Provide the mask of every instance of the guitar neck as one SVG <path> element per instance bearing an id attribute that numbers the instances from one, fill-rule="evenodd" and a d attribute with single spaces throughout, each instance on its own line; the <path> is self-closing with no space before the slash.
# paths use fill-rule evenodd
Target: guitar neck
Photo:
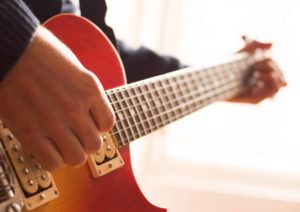
<path id="1" fill-rule="evenodd" d="M 257 60 L 255 55 L 239 55 L 228 62 L 204 68 L 191 67 L 158 76 L 134 83 L 125 85 L 117 88 L 106 91 L 108 97 L 116 114 L 116 123 L 112 130 L 112 133 L 116 140 L 116 144 L 119 148 L 130 143 L 130 142 L 150 133 L 194 112 L 216 101 L 230 99 L 247 88 L 245 82 L 249 73 L 249 67 Z"/>

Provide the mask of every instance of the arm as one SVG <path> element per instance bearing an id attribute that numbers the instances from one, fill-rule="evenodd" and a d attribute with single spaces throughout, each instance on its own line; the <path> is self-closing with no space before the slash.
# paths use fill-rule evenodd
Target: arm
<path id="1" fill-rule="evenodd" d="M 76 166 L 80 165 L 86 161 L 86 154 L 95 153 L 100 147 L 102 142 L 99 133 L 110 129 L 114 123 L 114 115 L 98 79 L 90 72 L 84 68 L 72 52 L 52 34 L 43 27 L 37 26 L 31 30 L 32 34 L 28 38 L 23 51 L 18 59 L 14 59 L 11 63 L 11 68 L 1 69 L 3 79 L 0 83 L 0 117 L 6 124 L 20 141 L 25 149 L 32 154 L 43 164 L 45 168 L 51 170 L 59 168 L 65 165 Z M 26 20 L 18 20 L 17 26 L 22 27 L 23 22 L 34 19 L 32 14 L 19 0 L 14 3 L 21 7 L 25 7 L 21 10 L 25 13 Z M 18 44 L 15 48 L 23 46 Z M 19 11 L 13 10 L 13 12 L 19 13 Z M 9 17 L 3 17 L 8 20 Z M 4 42 L 2 38 L 0 42 Z"/>

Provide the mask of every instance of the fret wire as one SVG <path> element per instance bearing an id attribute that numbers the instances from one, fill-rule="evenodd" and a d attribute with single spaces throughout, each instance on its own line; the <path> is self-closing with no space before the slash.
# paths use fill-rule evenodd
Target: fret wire
<path id="1" fill-rule="evenodd" d="M 203 94 L 203 93 L 207 92 L 208 89 L 211 90 L 211 85 L 209 88 L 207 85 L 205 89 L 202 88 L 201 90 L 203 90 L 203 92 L 199 92 L 199 94 Z M 132 105 L 132 107 L 135 107 L 139 105 L 140 104 L 136 104 Z M 183 98 L 187 95 L 182 95 L 184 96 L 180 96 L 178 97 Z M 164 97 L 165 96 L 162 96 L 158 97 L 158 99 L 160 99 Z M 117 110 L 117 111 L 114 112 L 118 113 L 120 110 Z M 219 84 L 222 85 L 223 85 L 221 81 Z M 179 101 L 177 100 L 181 100 L 177 98 L 176 100 Z M 224 78 L 224 76 L 222 80 L 223 82 Z M 149 100 L 152 101 L 156 101 L 154 100 Z M 121 110 L 122 112 L 124 109 Z M 129 108 L 124 108 L 127 109 Z M 199 90 L 198 88 L 197 90 Z"/>
<path id="2" fill-rule="evenodd" d="M 133 126 L 136 132 L 136 135 L 137 133 L 139 137 L 143 136 L 140 134 L 140 131 L 137 125 L 135 124 L 139 121 L 137 120 L 138 118 L 139 117 L 135 115 L 138 113 L 138 112 L 136 107 L 131 107 L 130 112 L 134 126 Z M 128 100 L 132 106 L 133 104 L 134 106 L 134 102 L 132 98 L 128 98 L 130 99 Z M 128 90 L 124 92 L 127 92 L 128 96 L 129 97 L 130 97 L 129 90 Z"/>
<path id="3" fill-rule="evenodd" d="M 145 95 L 145 91 L 144 93 L 140 92 L 140 93 L 135 96 L 135 97 L 140 96 L 144 96 Z M 185 83 L 181 82 L 176 84 L 177 85 L 178 85 L 182 87 L 185 87 L 181 85 Z M 120 100 L 122 101 L 113 102 L 112 104 L 118 103 L 123 101 L 125 100 Z M 163 90 L 166 88 L 159 87 L 161 88 L 157 88 Z M 166 97 L 166 95 L 162 96 L 161 94 L 162 97 Z M 116 111 L 114 112 L 118 112 L 120 111 Z M 196 83 L 199 84 L 201 83 Z M 173 84 L 175 84 L 174 82 Z M 205 87 L 207 87 L 206 85 Z M 198 86 L 197 88 L 199 88 Z M 144 102 L 146 102 L 145 100 Z"/>
<path id="4" fill-rule="evenodd" d="M 120 121 L 123 127 L 123 129 L 126 129 L 125 132 L 128 138 L 129 137 L 134 137 L 135 135 L 134 129 L 132 127 L 133 124 L 131 122 L 130 109 L 128 110 L 122 110 L 122 111 L 124 115 L 124 119 Z M 123 108 L 130 108 L 129 101 L 128 103 L 128 98 L 126 98 L 126 96 L 125 92 L 120 92 L 119 95 L 122 98 L 120 99 L 125 99 L 125 101 L 123 101 L 122 100 Z"/>
<path id="5" fill-rule="evenodd" d="M 207 102 L 209 101 L 205 102 L 205 104 L 203 104 L 199 107 L 193 108 L 193 110 L 191 111 L 185 111 L 184 115 L 183 113 L 182 116 L 180 118 L 185 116 L 191 113 L 192 112 L 197 110 L 213 102 Z M 235 86 L 231 86 L 233 87 L 229 90 L 233 90 L 235 91 L 231 93 L 236 93 L 241 90 Z M 227 98 L 231 97 L 234 94 L 229 95 L 228 92 L 228 90 L 226 90 L 225 93 L 227 93 Z M 131 139 L 130 141 L 127 137 L 128 141 L 125 143 L 127 144 L 131 142 L 132 140 L 132 138 L 129 139 Z M 160 127 L 166 126 L 164 125 L 160 125 Z M 111 134 L 109 135 L 115 135 L 113 134 L 115 133 Z M 173 121 L 175 121 L 174 119 Z M 151 132 L 153 132 L 152 130 Z M 116 133 L 118 133 L 117 131 Z"/>
<path id="6" fill-rule="evenodd" d="M 165 108 L 161 107 L 162 104 L 163 106 L 163 103 L 160 97 L 160 95 L 158 91 L 157 90 L 158 86 L 157 83 L 153 83 L 153 88 L 154 92 L 153 93 L 154 105 L 156 106 L 157 114 L 160 114 L 164 112 Z M 157 121 L 164 122 L 164 118 L 162 117 L 158 117 L 161 119 Z"/>
<path id="7" fill-rule="evenodd" d="M 121 120 L 115 123 L 115 124 L 117 131 L 120 127 L 122 132 L 121 136 L 122 142 L 122 143 L 126 141 L 126 137 L 127 138 L 131 137 L 126 129 L 126 127 L 123 123 L 122 120 L 126 120 L 126 117 L 123 111 L 119 113 L 118 116 L 121 113 L 122 113 L 123 118 L 119 119 Z M 117 102 L 116 107 L 118 108 L 122 108 L 122 106 L 120 102 Z M 116 97 L 117 100 L 119 97 L 118 98 L 116 94 L 115 98 Z M 124 141 L 123 138 L 123 137 L 125 137 Z"/>
<path id="8" fill-rule="evenodd" d="M 141 115 L 144 115 L 146 118 L 145 114 L 143 114 L 139 113 L 139 111 L 138 107 L 136 107 L 137 109 L 137 116 L 139 120 L 143 120 L 145 118 Z M 132 98 L 137 100 L 138 103 L 140 101 L 138 97 L 136 97 L 136 92 L 133 88 L 132 91 L 134 98 Z M 146 129 L 144 124 L 142 124 L 142 128 L 145 129 Z M 142 108 L 141 105 L 140 107 Z"/>
<path id="9" fill-rule="evenodd" d="M 233 85 L 230 89 L 230 90 L 232 89 L 241 90 L 236 88 L 239 83 L 236 81 L 231 82 L 233 83 L 227 84 L 226 83 L 225 87 L 230 87 L 228 86 L 233 84 Z M 211 102 L 218 101 L 216 100 L 210 99 L 210 101 L 206 101 L 205 104 L 201 104 L 199 108 L 198 106 L 197 109 L 199 109 L 204 106 L 211 103 Z M 189 114 L 189 113 L 194 111 L 195 107 L 193 110 L 185 112 L 181 117 L 185 115 L 185 114 Z M 192 102 L 194 101 L 198 101 L 202 99 L 200 95 L 198 98 L 193 100 Z M 152 132 L 157 129 L 150 129 L 150 132 Z M 227 93 L 229 89 L 227 89 L 224 91 L 223 92 Z M 226 96 L 227 98 L 231 96 L 227 94 Z M 176 108 L 172 108 L 174 109 L 170 109 L 172 110 L 176 110 Z M 160 127 L 162 127 L 161 122 L 159 126 Z M 221 94 L 218 94 L 214 96 L 218 96 Z M 181 105 L 179 106 L 177 107 L 184 107 Z M 166 111 L 167 114 L 170 111 Z M 111 134 L 111 135 L 115 135 L 113 134 L 115 133 Z M 156 117 L 151 117 L 154 118 Z M 125 130 L 127 129 L 122 129 Z M 119 132 L 114 132 L 117 133 Z M 232 93 L 231 95 L 233 95 Z M 176 118 L 175 120 L 177 120 Z M 172 121 L 174 121 L 173 119 Z M 139 122 L 138 124 L 140 124 Z"/>
<path id="10" fill-rule="evenodd" d="M 190 111 L 187 111 L 183 114 L 180 116 L 182 117 L 190 113 L 191 112 L 193 112 L 195 110 L 200 108 L 201 107 L 197 107 L 192 110 Z M 205 104 L 200 105 L 203 107 L 211 102 L 205 102 Z M 161 126 L 159 127 L 166 126 L 161 123 L 159 126 Z M 131 141 L 132 141 L 132 140 L 131 139 Z M 129 140 L 129 142 L 130 142 L 130 141 Z"/>
<path id="11" fill-rule="evenodd" d="M 205 94 L 206 92 L 207 94 L 207 90 L 210 90 L 210 92 L 215 91 L 210 88 L 212 87 L 208 87 L 207 85 L 207 87 L 203 92 L 199 92 L 195 91 L 188 93 L 189 96 L 193 95 L 194 93 L 198 93 L 199 95 L 204 96 Z M 222 86 L 227 84 L 227 80 L 226 82 L 223 78 L 224 82 L 220 84 L 222 85 Z M 178 96 L 180 97 L 176 99 L 184 99 L 184 97 L 182 96 Z M 123 110 L 128 110 L 128 108 L 124 108 Z M 135 107 L 139 105 L 133 105 Z M 154 100 L 149 100 L 152 101 Z M 240 81 L 239 79 L 238 81 Z M 143 101 L 142 103 L 144 103 Z M 148 119 L 148 116 L 147 117 Z"/>
<path id="12" fill-rule="evenodd" d="M 154 118 L 153 112 L 152 114 L 151 107 L 152 109 L 150 102 L 152 101 L 150 97 L 150 100 L 148 94 L 151 92 L 148 86 L 148 84 L 145 84 L 142 88 L 144 96 L 146 101 L 144 102 L 147 106 L 147 109 L 145 113 L 147 118 L 146 120 L 148 123 L 150 127 L 150 129 L 152 132 L 155 128 L 155 124 L 152 119 L 153 116 Z"/>
<path id="13" fill-rule="evenodd" d="M 178 91 L 182 91 L 183 90 L 179 87 L 178 82 L 180 80 L 175 78 L 175 82 L 177 82 L 175 89 L 174 104 L 176 105 L 180 105 L 180 99 L 179 101 L 178 96 L 184 96 L 179 94 L 181 93 Z M 183 112 L 181 108 L 178 108 L 178 111 L 174 114 L 176 114 L 175 118 L 181 117 L 180 116 L 182 113 Z M 189 80 L 192 81 L 192 77 L 191 79 L 190 75 L 187 75 L 188 78 L 189 76 Z M 190 82 L 189 84 L 191 84 Z"/>
<path id="14" fill-rule="evenodd" d="M 161 94 L 162 92 L 158 93 L 158 91 L 157 90 L 161 88 L 163 92 L 164 93 L 162 94 L 167 94 L 166 89 L 165 91 L 165 86 L 162 82 L 158 82 L 156 83 L 161 84 L 156 87 L 156 89 L 155 89 L 158 94 L 158 98 L 157 96 L 158 101 L 160 101 L 160 106 L 159 108 L 161 109 L 160 114 L 164 114 L 165 116 L 166 117 L 162 116 L 162 120 L 164 124 L 166 124 L 170 122 L 170 120 L 169 116 L 164 113 L 164 112 L 168 110 L 167 109 L 162 98 Z"/>
<path id="15" fill-rule="evenodd" d="M 142 113 L 137 113 L 139 114 L 143 114 L 145 116 L 145 120 L 148 120 L 149 119 L 148 114 L 144 111 L 147 110 L 148 110 L 148 106 L 146 102 L 144 101 L 143 100 L 142 95 L 140 95 L 142 92 L 141 87 L 136 87 L 136 89 L 141 89 L 138 91 L 138 95 L 134 96 L 140 101 L 141 104 L 138 105 L 141 107 L 142 111 Z M 146 122 L 142 121 L 143 125 L 143 128 L 148 129 L 150 129 L 151 131 L 151 126 L 149 122 L 148 121 Z M 148 126 L 150 127 L 147 127 Z"/>
<path id="16" fill-rule="evenodd" d="M 174 83 L 174 78 L 170 78 L 172 79 L 166 79 L 165 89 L 166 91 L 169 95 L 166 95 L 166 107 L 165 107 L 168 111 L 168 108 L 174 108 L 174 103 L 173 103 L 174 101 L 172 100 L 177 99 L 171 94 L 175 95 L 174 92 L 174 88 L 173 88 L 176 83 Z M 171 113 L 165 114 L 168 116 L 168 120 L 173 120 L 174 115 L 175 117 L 175 112 L 174 114 L 172 110 Z M 182 80 L 183 85 L 186 82 Z M 181 86 L 184 88 L 185 88 L 185 86 Z"/>
<path id="17" fill-rule="evenodd" d="M 123 133 L 115 133 L 115 136 L 117 136 L 120 138 L 116 138 L 119 145 L 120 145 L 118 141 L 121 141 L 122 145 L 125 145 L 124 140 L 125 142 L 126 134 L 124 135 L 124 133 L 126 132 L 121 132 Z M 115 93 L 110 94 L 112 95 L 108 95 L 108 99 L 109 98 L 111 102 L 117 101 L 117 98 Z M 120 132 L 122 131 L 118 128 L 120 127 L 119 124 L 119 123 L 116 122 L 112 130 L 114 133 L 115 129 Z M 114 108 L 114 109 L 121 106 L 118 105 L 120 104 L 115 104 L 111 106 Z M 124 136 L 124 138 L 122 137 Z"/>
<path id="18" fill-rule="evenodd" d="M 125 119 L 124 118 L 125 123 L 129 126 L 126 128 L 129 128 L 129 132 L 134 138 L 135 134 L 133 126 L 134 126 L 134 121 L 132 121 L 132 117 L 131 112 L 134 108 L 135 107 L 130 107 L 130 105 L 129 100 L 132 98 L 127 98 L 129 97 L 128 93 L 125 92 L 129 92 L 126 90 L 122 91 L 124 92 L 120 92 L 120 95 L 123 97 L 121 98 L 126 100 L 124 102 L 123 100 L 125 107 L 123 108 L 128 108 L 127 112 L 126 110 L 125 112 L 127 116 L 125 116 L 129 118 Z M 127 94 L 127 96 L 125 95 Z"/>
<path id="19" fill-rule="evenodd" d="M 147 111 L 154 117 L 154 122 L 151 122 L 155 125 L 153 129 L 151 127 L 150 130 L 151 131 L 152 131 L 158 128 L 156 125 L 161 125 L 160 121 L 158 120 L 165 120 L 163 119 L 155 119 L 155 116 L 153 116 L 153 113 L 150 106 L 147 106 L 151 109 Z M 187 83 L 187 77 L 185 77 L 183 81 L 183 82 L 186 86 L 187 91 L 193 90 L 192 87 L 193 84 L 196 88 L 199 83 Z M 154 101 L 161 98 L 161 96 L 153 94 L 153 92 L 149 92 L 149 88 L 147 87 L 146 93 L 149 93 L 145 96 L 149 95 Z M 174 87 L 174 83 L 171 84 L 171 79 L 167 81 L 170 85 L 169 87 L 171 92 L 177 91 L 179 90 L 175 88 L 175 90 L 172 88 L 177 87 L 175 86 L 179 87 L 181 83 L 175 83 L 175 85 Z M 172 110 L 178 110 L 175 108 L 179 108 L 178 112 L 173 114 L 176 114 L 175 119 L 177 119 L 182 116 L 182 107 L 176 107 Z M 206 73 L 208 72 L 204 71 L 201 73 L 203 73 L 206 75 L 205 77 L 201 76 L 200 79 L 201 80 L 205 79 L 204 78 L 208 79 L 211 78 L 207 76 L 209 76 L 216 75 L 216 73 L 213 73 L 213 75 L 211 70 L 207 75 Z M 135 125 L 136 129 L 137 133 L 138 132 L 142 131 L 138 129 L 136 120 L 136 116 L 131 113 L 129 113 L 133 116 L 128 118 L 134 119 L 133 120 L 133 125 Z M 198 107 L 198 103 L 194 103 L 194 106 L 192 105 L 190 106 L 187 104 L 189 111 L 188 109 L 188 113 L 189 113 L 194 110 L 193 107 Z M 127 94 L 126 98 L 121 98 L 127 102 L 126 107 L 131 108 L 127 106 L 128 105 L 128 101 L 131 101 L 130 97 L 128 100 L 128 96 L 130 96 Z M 192 79 L 194 80 L 194 77 L 190 77 L 196 74 L 194 73 L 196 72 L 190 72 L 188 76 Z M 135 132 L 132 131 L 131 135 L 128 135 L 127 133 L 127 137 L 133 137 L 134 139 Z M 179 76 L 177 75 L 175 75 L 172 80 L 173 81 L 173 80 L 176 82 Z M 145 85 L 148 86 L 152 86 L 152 88 L 154 88 L 155 83 L 162 83 L 160 82 L 154 82 L 153 84 Z M 176 105 L 178 105 L 178 100 L 175 94 L 174 98 L 176 102 Z M 154 106 L 156 106 L 157 105 L 153 103 L 154 105 L 152 110 L 158 110 L 158 108 Z M 145 125 L 143 124 L 141 124 L 142 128 L 145 129 Z M 210 81 L 211 84 L 215 84 L 214 81 Z M 114 105 L 116 102 L 111 99 L 113 101 L 111 101 Z M 140 116 L 140 112 L 135 115 Z M 112 94 L 116 95 L 114 93 L 114 92 L 109 93 Z M 145 104 L 149 104 L 148 102 L 144 102 Z M 124 89 L 123 91 L 127 92 L 128 91 Z M 213 91 L 219 86 L 214 86 L 216 87 Z M 157 114 L 157 111 L 155 111 L 153 112 Z M 131 87 L 134 91 L 135 88 Z M 152 90 L 156 90 L 157 93 L 157 89 L 153 89 Z M 215 72 L 219 71 L 216 69 L 217 71 L 213 71 Z M 184 97 L 185 97 L 185 95 L 181 95 Z M 179 113 L 181 114 L 177 115 L 179 111 Z M 165 89 L 165 87 L 161 88 L 164 89 Z M 162 106 L 165 106 L 163 103 Z M 169 122 L 170 122 L 170 120 L 166 121 Z M 129 103 L 129 105 L 133 105 L 131 104 Z M 120 138 L 123 140 L 125 139 Z M 224 73 L 221 74 L 224 75 Z M 179 91 L 181 91 L 180 88 Z M 157 98 L 154 97 L 158 96 L 157 97 Z M 186 111 L 183 112 L 186 113 Z M 140 124 L 140 122 L 137 123 Z M 159 124 L 156 123 L 159 122 Z M 165 123 L 162 124 L 165 125 Z M 120 93 L 122 96 L 121 92 Z M 133 97 L 136 98 L 138 97 Z M 172 106 L 172 101 L 171 104 Z M 151 125 L 149 126 L 152 127 Z"/>
<path id="20" fill-rule="evenodd" d="M 158 109 L 158 108 L 160 104 L 157 104 L 157 101 L 159 101 L 159 99 L 160 98 L 156 97 L 155 93 L 155 89 L 154 82 L 153 84 L 149 84 L 149 89 L 150 87 L 151 92 L 149 92 L 149 96 L 151 100 L 150 101 L 151 108 L 153 108 L 153 113 L 151 113 L 152 116 L 154 116 L 152 115 L 157 116 L 157 120 L 155 118 L 154 122 L 156 126 L 158 121 L 159 124 L 161 117 L 156 115 L 159 115 L 160 113 Z M 158 95 L 159 97 L 159 94 Z"/>
<path id="21" fill-rule="evenodd" d="M 124 117 L 125 118 L 119 121 L 119 122 L 123 129 L 124 129 L 124 134 L 125 132 L 126 137 L 132 137 L 134 133 L 133 133 L 131 128 L 130 125 L 128 118 L 125 117 L 128 117 L 128 111 L 124 110 L 122 110 Z M 128 106 L 127 107 L 127 102 L 125 101 L 119 101 L 119 103 L 122 107 L 123 108 L 127 108 Z M 117 96 L 121 99 L 124 99 L 123 93 L 122 92 L 118 92 L 119 96 Z"/>
<path id="22" fill-rule="evenodd" d="M 201 74 L 211 69 L 210 67 L 208 68 L 199 68 L 201 69 L 196 68 L 192 68 L 189 70 L 177 72 L 176 71 L 168 73 L 169 76 L 165 76 L 161 76 L 161 81 L 174 77 L 182 76 L 188 74 L 189 72 Z M 109 95 L 112 93 L 116 93 L 121 92 L 127 88 L 128 87 L 130 88 L 137 87 L 145 85 L 143 81 L 142 82 L 138 82 L 126 85 L 123 86 L 125 87 L 120 87 L 112 89 L 106 91 L 106 94 Z M 239 61 L 246 61 L 252 58 L 250 57 L 246 57 L 246 58 L 239 59 L 235 61 L 226 63 L 220 66 L 226 67 L 229 64 L 233 63 L 233 64 Z M 144 80 L 148 83 L 154 83 L 155 81 L 150 82 L 152 81 Z M 168 78 L 166 77 L 170 77 Z M 200 79 L 201 81 L 201 78 Z"/>

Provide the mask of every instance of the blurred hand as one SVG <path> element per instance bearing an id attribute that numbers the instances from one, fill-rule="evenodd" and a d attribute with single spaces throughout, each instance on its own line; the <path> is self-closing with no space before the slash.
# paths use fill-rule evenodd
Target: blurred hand
<path id="1" fill-rule="evenodd" d="M 65 165 L 74 166 L 78 166 L 86 162 L 87 154 L 95 153 L 101 147 L 102 142 L 99 132 L 107 131 L 111 129 L 115 120 L 113 111 L 97 77 L 83 67 L 73 53 L 52 34 L 43 27 L 39 27 L 35 33 L 32 41 L 23 55 L 0 84 L 0 117 L 29 153 L 33 154 L 36 158 L 46 169 L 51 170 L 59 168 Z"/>
<path id="2" fill-rule="evenodd" d="M 271 59 L 263 59 L 263 60 L 256 62 L 251 68 L 252 73 L 250 74 L 253 76 L 256 83 L 253 86 L 243 93 L 234 98 L 228 101 L 236 102 L 251 103 L 255 104 L 260 102 L 265 99 L 273 97 L 279 90 L 281 88 L 287 85 L 281 70 L 275 62 Z M 247 44 L 237 53 L 241 52 L 254 53 L 258 49 L 264 50 L 268 50 L 272 47 L 272 43 L 263 43 L 256 41 L 252 41 Z"/>

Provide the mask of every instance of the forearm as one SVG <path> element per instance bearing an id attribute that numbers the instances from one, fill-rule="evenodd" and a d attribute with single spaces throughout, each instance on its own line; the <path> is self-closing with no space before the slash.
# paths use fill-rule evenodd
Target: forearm
<path id="1" fill-rule="evenodd" d="M 0 36 L 0 80 L 2 80 L 6 74 L 18 60 L 21 56 L 26 48 L 31 39 L 34 32 L 39 23 L 36 18 L 22 0 L 0 0 L 0 29 L 1 27 Z"/>

